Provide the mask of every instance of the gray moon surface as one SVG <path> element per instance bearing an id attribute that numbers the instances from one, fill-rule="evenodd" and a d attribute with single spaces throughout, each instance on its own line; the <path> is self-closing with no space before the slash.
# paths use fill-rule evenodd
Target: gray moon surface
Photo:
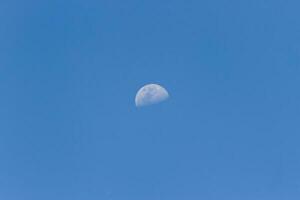
<path id="1" fill-rule="evenodd" d="M 169 98 L 169 94 L 165 88 L 157 84 L 148 84 L 139 89 L 139 90 L 136 95 L 135 100 L 135 105 L 138 107 L 146 106 L 159 103 L 168 99 Z"/>

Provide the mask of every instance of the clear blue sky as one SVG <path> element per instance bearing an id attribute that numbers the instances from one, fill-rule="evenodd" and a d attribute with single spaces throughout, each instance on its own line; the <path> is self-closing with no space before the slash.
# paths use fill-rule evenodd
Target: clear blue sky
<path id="1" fill-rule="evenodd" d="M 300 194 L 300 34 L 300 2 L 296 0 L 254 0 L 249 1 L 231 0 L 152 1 L 134 0 L 127 1 L 119 0 L 57 0 L 39 1 L 1 0 L 0 8 L 0 199 L 9 200 L 228 200 L 300 200 Z M 135 92 L 146 83 L 158 83 L 167 88 L 171 96 L 169 100 L 161 104 L 137 110 L 134 104 Z"/>

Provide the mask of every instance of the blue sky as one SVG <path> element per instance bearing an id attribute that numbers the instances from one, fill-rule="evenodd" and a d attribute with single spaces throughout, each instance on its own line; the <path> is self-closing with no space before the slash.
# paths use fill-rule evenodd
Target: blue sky
<path id="1" fill-rule="evenodd" d="M 299 68 L 300 36 L 300 2 L 295 0 L 266 0 L 240 1 L 236 0 L 146 1 L 135 0 L 127 1 L 115 0 L 34 1 L 4 0 L 0 2 L 0 158 L 0 199 L 11 200 L 155 200 L 228 200 L 298 200 L 300 196 L 300 114 Z M 167 88 L 172 98 L 163 103 L 140 109 L 135 108 L 134 100 L 137 90 L 146 83 L 158 83 Z"/>

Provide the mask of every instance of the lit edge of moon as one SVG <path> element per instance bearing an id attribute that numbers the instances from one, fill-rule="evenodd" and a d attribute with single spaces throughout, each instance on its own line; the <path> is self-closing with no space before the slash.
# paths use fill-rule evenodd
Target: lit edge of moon
<path id="1" fill-rule="evenodd" d="M 168 99 L 169 98 L 169 94 L 167 90 L 165 88 L 158 84 L 148 84 L 139 89 L 139 90 L 136 95 L 135 99 L 135 103 L 136 107 L 142 107 L 160 103 Z"/>

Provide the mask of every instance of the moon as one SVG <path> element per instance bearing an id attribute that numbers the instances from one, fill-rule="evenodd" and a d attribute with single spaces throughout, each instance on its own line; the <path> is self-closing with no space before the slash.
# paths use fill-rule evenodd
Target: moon
<path id="1" fill-rule="evenodd" d="M 135 100 L 135 105 L 138 107 L 146 106 L 159 103 L 168 99 L 169 98 L 169 94 L 166 89 L 158 84 L 148 84 L 139 89 L 139 90 L 136 95 Z"/>

